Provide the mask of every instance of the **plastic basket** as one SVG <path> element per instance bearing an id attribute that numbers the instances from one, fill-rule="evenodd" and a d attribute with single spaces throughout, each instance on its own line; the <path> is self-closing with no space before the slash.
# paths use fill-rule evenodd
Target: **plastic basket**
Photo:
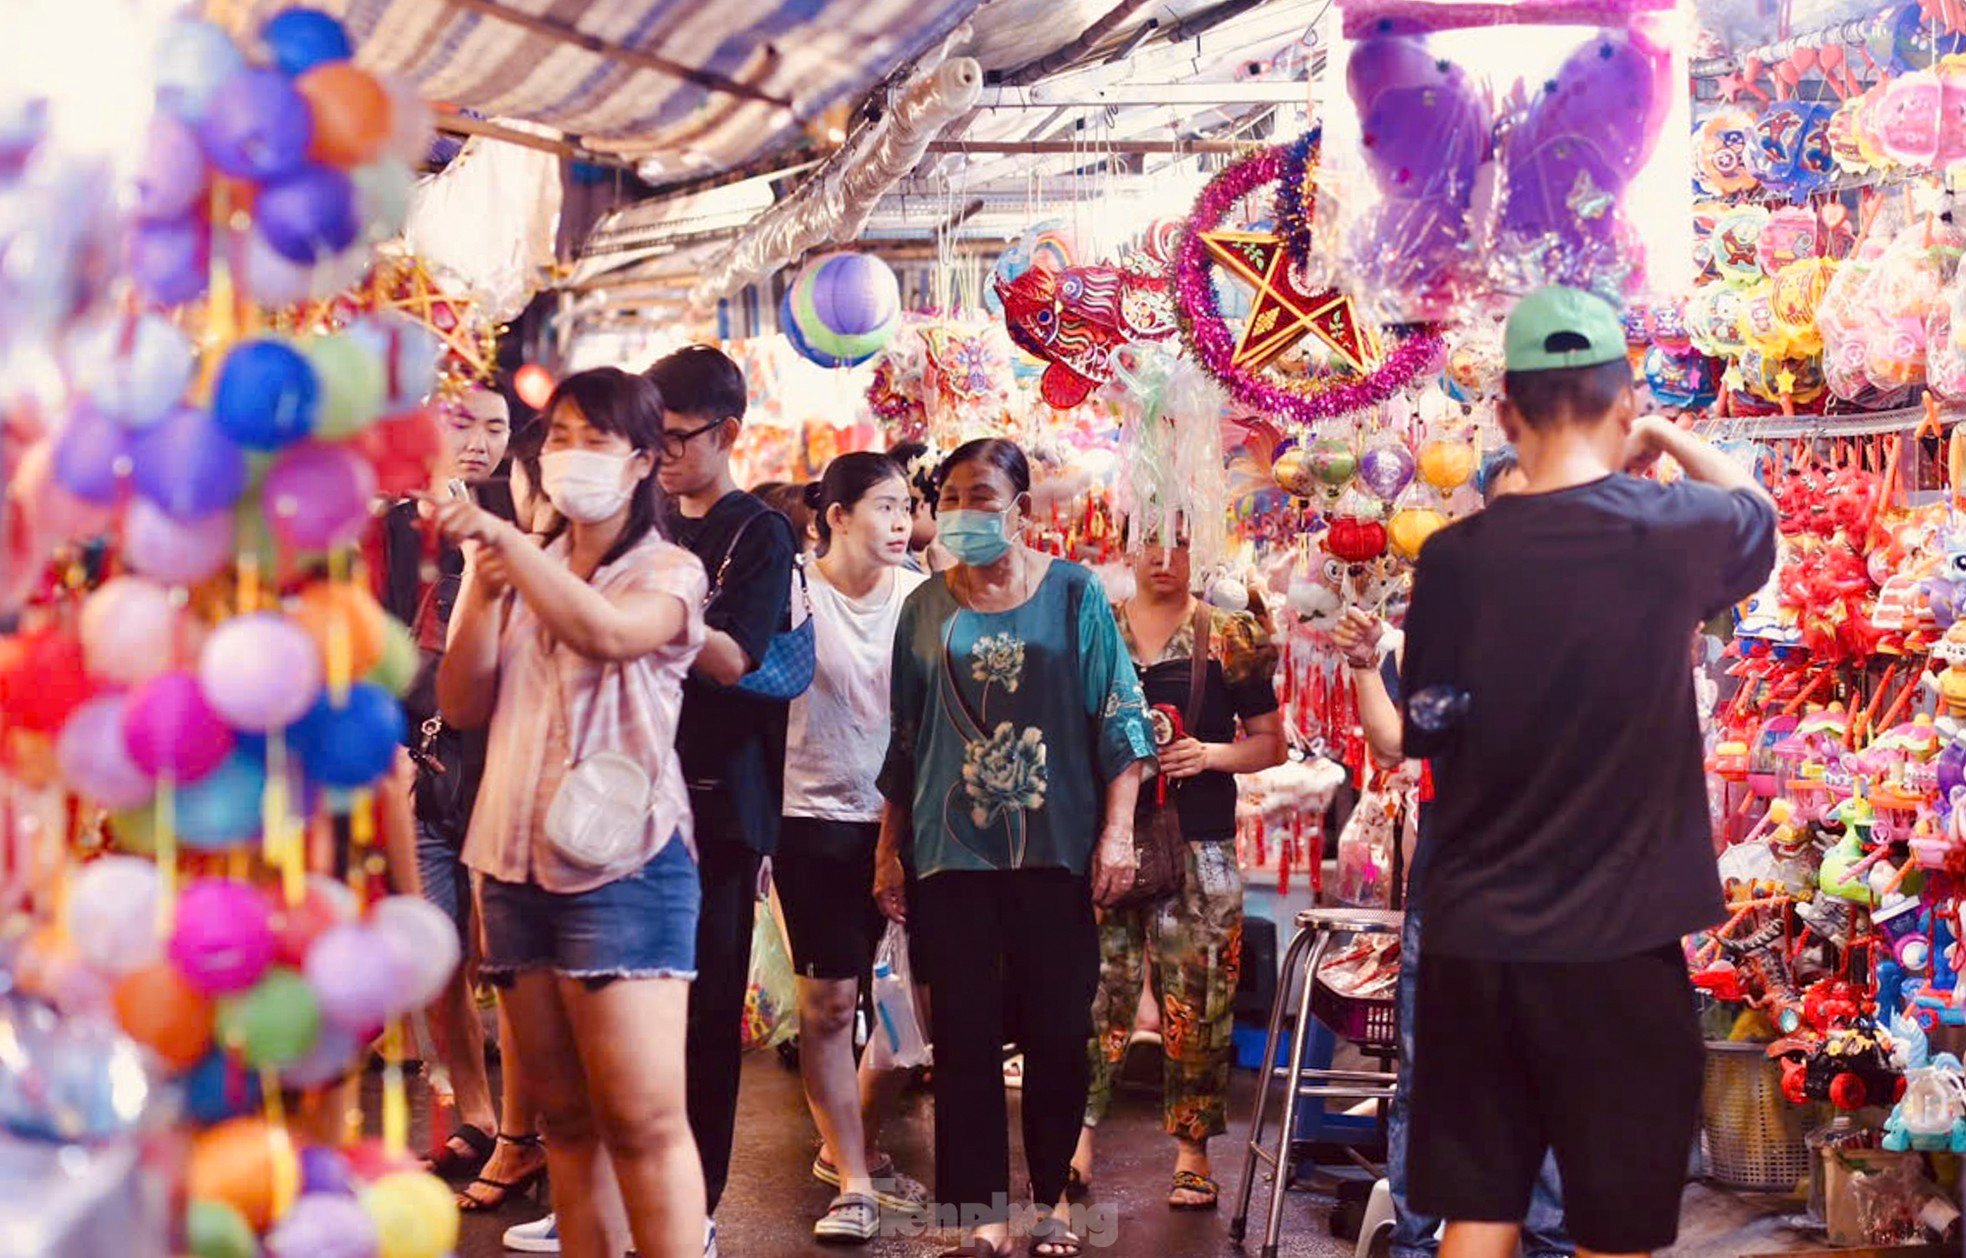
<path id="1" fill-rule="evenodd" d="M 1398 1048 L 1397 1006 L 1394 1000 L 1352 997 L 1335 991 L 1320 977 L 1315 984 L 1312 999 L 1313 1015 L 1341 1037 L 1368 1051 L 1396 1052 Z"/>
<path id="2" fill-rule="evenodd" d="M 1709 1179 L 1731 1188 L 1789 1193 L 1811 1173 L 1811 1152 L 1805 1140 L 1809 1111 L 1788 1101 L 1781 1092 L 1779 1068 L 1766 1055 L 1765 1043 L 1707 1042 L 1702 1107 L 1702 1149 Z"/>

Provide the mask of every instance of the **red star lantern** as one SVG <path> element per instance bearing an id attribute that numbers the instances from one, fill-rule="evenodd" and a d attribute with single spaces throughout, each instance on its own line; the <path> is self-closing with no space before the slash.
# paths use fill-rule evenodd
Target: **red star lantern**
<path id="1" fill-rule="evenodd" d="M 1283 354 L 1308 335 L 1315 335 L 1352 369 L 1363 374 L 1372 370 L 1379 354 L 1369 331 L 1357 317 L 1351 298 L 1332 290 L 1312 295 L 1304 291 L 1294 276 L 1283 237 L 1272 233 L 1220 230 L 1201 234 L 1209 254 L 1222 266 L 1255 289 L 1255 296 L 1233 357 L 1234 365 L 1253 370 Z"/>

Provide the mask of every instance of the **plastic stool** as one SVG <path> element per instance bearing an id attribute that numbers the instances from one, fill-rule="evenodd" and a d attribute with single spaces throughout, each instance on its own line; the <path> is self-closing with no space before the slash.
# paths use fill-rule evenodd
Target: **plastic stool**
<path id="1" fill-rule="evenodd" d="M 1404 914 L 1394 911 L 1354 909 L 1309 909 L 1296 916 L 1298 930 L 1286 954 L 1270 1017 L 1260 1080 L 1245 1153 L 1237 1206 L 1229 1228 L 1230 1240 L 1240 1243 L 1246 1236 L 1249 1208 L 1259 1161 L 1270 1168 L 1273 1184 L 1260 1258 L 1276 1258 L 1286 1188 L 1292 1179 L 1291 1148 L 1300 1098 L 1352 1100 L 1391 1100 L 1397 1076 L 1392 1072 L 1342 1071 L 1305 1067 L 1316 977 L 1334 936 L 1364 933 L 1400 933 Z M 1287 1002 L 1295 985 L 1298 992 L 1297 1018 L 1287 1066 L 1274 1067 Z M 1263 1145 L 1270 1087 L 1275 1079 L 1285 1079 L 1280 1123 L 1274 1135 L 1274 1149 Z M 1362 1244 L 1370 1232 L 1361 1228 Z"/>
<path id="2" fill-rule="evenodd" d="M 1396 1220 L 1389 1180 L 1382 1178 L 1374 1184 L 1360 1227 L 1355 1258 L 1373 1258 L 1376 1243 L 1383 1237 L 1390 1237 Z"/>

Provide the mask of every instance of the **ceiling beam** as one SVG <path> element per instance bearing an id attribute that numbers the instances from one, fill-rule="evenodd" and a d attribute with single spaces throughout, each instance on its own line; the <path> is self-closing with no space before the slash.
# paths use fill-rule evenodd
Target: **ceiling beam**
<path id="1" fill-rule="evenodd" d="M 1156 140 L 1070 141 L 1048 140 L 1022 141 L 959 141 L 932 141 L 928 147 L 930 153 L 1005 154 L 1064 154 L 1081 156 L 1088 162 L 1096 162 L 1109 155 L 1136 155 L 1237 154 L 1252 150 L 1259 145 L 1242 141 L 1190 140 Z"/>
<path id="2" fill-rule="evenodd" d="M 1027 87 L 985 87 L 979 102 L 979 109 L 1037 109 L 1059 107 L 1085 108 L 1184 105 L 1303 103 L 1309 99 L 1310 84 L 1302 80 L 1254 80 L 1222 83 L 1124 83 L 1068 89 L 1050 88 L 1043 84 Z"/>
<path id="3" fill-rule="evenodd" d="M 575 137 L 562 133 L 556 136 L 545 136 L 503 125 L 493 120 L 469 117 L 451 107 L 439 105 L 436 109 L 436 129 L 453 135 L 491 139 L 557 155 L 570 160 L 632 171 L 634 164 L 621 157 L 589 149 Z"/>
<path id="4" fill-rule="evenodd" d="M 720 73 L 686 65 L 651 52 L 611 44 L 571 25 L 528 13 L 495 0 L 441 0 L 446 5 L 516 26 L 541 37 L 572 46 L 624 65 L 680 79 L 723 94 L 768 104 L 792 113 L 793 102 Z"/>

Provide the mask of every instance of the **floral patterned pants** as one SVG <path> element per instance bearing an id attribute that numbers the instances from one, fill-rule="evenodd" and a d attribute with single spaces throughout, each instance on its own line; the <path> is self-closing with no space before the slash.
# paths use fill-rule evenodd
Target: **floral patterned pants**
<path id="1" fill-rule="evenodd" d="M 1146 965 L 1151 959 L 1155 994 L 1161 1011 L 1164 1064 L 1162 1093 L 1164 1129 L 1175 1137 L 1199 1142 L 1226 1130 L 1225 1108 L 1232 1057 L 1233 1002 L 1239 979 L 1244 893 L 1233 841 L 1189 842 L 1186 885 L 1182 894 L 1155 905 L 1105 912 L 1100 928 L 1101 978 L 1093 1006 L 1092 1073 L 1085 1124 L 1095 1127 L 1110 1105 L 1114 1081 L 1131 1037 Z"/>

